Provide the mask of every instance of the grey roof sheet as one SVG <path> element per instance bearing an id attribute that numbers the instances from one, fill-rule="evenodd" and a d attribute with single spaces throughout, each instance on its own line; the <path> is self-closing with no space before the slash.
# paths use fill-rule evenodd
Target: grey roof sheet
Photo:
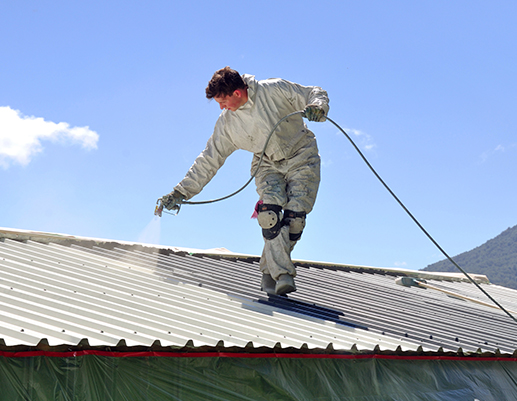
<path id="1" fill-rule="evenodd" d="M 297 292 L 286 297 L 268 296 L 260 290 L 259 258 L 185 253 L 161 247 L 146 247 L 121 243 L 47 236 L 34 240 L 35 236 L 0 231 L 0 337 L 7 346 L 36 346 L 45 338 L 50 346 L 75 345 L 86 338 L 90 346 L 118 346 L 123 339 L 128 346 L 153 346 L 158 340 L 162 347 L 207 346 L 242 347 L 293 347 L 297 349 L 326 349 L 330 347 L 339 351 L 416 351 L 445 352 L 449 351 L 513 353 L 517 348 L 517 324 L 500 310 L 449 295 L 436 290 L 396 285 L 395 278 L 406 275 L 419 276 L 419 272 L 303 262 L 297 263 Z M 474 285 L 452 276 L 422 274 L 429 284 L 463 296 L 490 302 Z M 481 285 L 508 310 L 517 310 L 517 291 L 489 284 L 485 281 Z"/>

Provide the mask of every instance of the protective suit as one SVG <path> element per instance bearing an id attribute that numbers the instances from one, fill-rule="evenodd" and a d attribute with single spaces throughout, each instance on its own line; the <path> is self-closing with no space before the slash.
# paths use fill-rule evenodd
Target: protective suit
<path id="1" fill-rule="evenodd" d="M 257 189 L 265 214 L 258 213 L 259 223 L 263 229 L 265 244 L 260 263 L 260 270 L 276 281 L 284 274 L 294 277 L 297 273 L 289 255 L 305 226 L 305 215 L 312 210 L 316 197 L 320 180 L 320 160 L 315 135 L 306 127 L 301 114 L 296 114 L 281 123 L 270 139 L 261 164 L 255 178 Z M 197 158 L 185 177 L 174 189 L 189 199 L 198 194 L 213 177 L 229 155 L 239 148 L 254 153 L 251 170 L 254 173 L 270 131 L 278 121 L 290 113 L 305 109 L 307 105 L 316 105 L 328 113 L 328 97 L 326 91 L 314 86 L 304 86 L 281 79 L 269 79 L 258 82 L 254 76 L 244 74 L 242 78 L 248 86 L 248 101 L 235 111 L 223 110 L 215 126 L 214 132 L 203 151 Z M 271 219 L 275 226 L 268 229 L 264 216 Z"/>

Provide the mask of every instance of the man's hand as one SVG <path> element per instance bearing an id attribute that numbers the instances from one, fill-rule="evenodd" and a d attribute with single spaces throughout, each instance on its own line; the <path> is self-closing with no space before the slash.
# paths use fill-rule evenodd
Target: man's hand
<path id="1" fill-rule="evenodd" d="M 179 206 L 185 198 L 185 196 L 178 191 L 175 190 L 170 193 L 166 195 L 164 195 L 161 199 L 162 204 L 167 210 L 179 209 Z"/>
<path id="2" fill-rule="evenodd" d="M 322 122 L 326 120 L 325 112 L 321 106 L 312 104 L 307 106 L 306 107 L 302 115 L 304 117 L 308 119 L 309 121 Z"/>

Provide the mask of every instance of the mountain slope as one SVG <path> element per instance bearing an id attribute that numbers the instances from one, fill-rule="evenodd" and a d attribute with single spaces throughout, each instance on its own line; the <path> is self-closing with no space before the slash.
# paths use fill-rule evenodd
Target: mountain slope
<path id="1" fill-rule="evenodd" d="M 497 284 L 505 286 L 509 288 L 517 289 L 517 225 L 504 231 L 496 237 L 477 247 L 467 252 L 462 253 L 452 258 L 468 273 L 475 273 L 487 275 L 489 279 L 493 284 Z M 446 259 L 430 265 L 420 270 L 429 271 L 457 272 L 458 270 L 451 262 Z"/>

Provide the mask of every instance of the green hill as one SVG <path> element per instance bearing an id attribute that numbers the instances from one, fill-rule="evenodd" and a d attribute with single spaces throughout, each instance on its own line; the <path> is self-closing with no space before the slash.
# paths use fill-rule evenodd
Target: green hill
<path id="1" fill-rule="evenodd" d="M 517 225 L 504 231 L 496 237 L 473 249 L 453 257 L 454 261 L 466 271 L 469 273 L 475 273 L 487 275 L 491 283 L 501 285 L 510 288 L 517 289 Z M 450 261 L 446 259 L 430 265 L 421 270 L 427 271 L 460 272 Z"/>

